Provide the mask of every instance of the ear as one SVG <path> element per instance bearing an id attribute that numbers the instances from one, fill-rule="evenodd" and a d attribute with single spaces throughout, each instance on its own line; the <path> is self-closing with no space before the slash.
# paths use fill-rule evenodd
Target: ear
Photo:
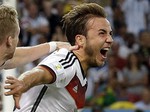
<path id="1" fill-rule="evenodd" d="M 6 45 L 7 47 L 11 47 L 13 44 L 13 38 L 10 36 L 7 37 Z"/>
<path id="2" fill-rule="evenodd" d="M 76 43 L 79 47 L 83 47 L 85 42 L 85 36 L 81 35 L 76 35 L 75 37 Z"/>

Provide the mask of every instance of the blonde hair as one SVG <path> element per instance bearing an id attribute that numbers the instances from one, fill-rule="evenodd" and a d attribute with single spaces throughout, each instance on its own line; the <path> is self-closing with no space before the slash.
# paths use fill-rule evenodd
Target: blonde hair
<path id="1" fill-rule="evenodd" d="M 1 6 L 0 4 L 0 45 L 1 45 L 3 41 L 7 36 L 11 36 L 14 37 L 18 30 L 18 14 L 16 10 L 11 6 L 2 4 Z"/>

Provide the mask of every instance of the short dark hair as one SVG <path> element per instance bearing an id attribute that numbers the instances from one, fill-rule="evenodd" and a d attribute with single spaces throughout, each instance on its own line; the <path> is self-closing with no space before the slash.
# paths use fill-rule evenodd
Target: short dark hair
<path id="1" fill-rule="evenodd" d="M 62 27 L 67 37 L 67 38 L 71 45 L 74 45 L 75 43 L 75 37 L 77 34 L 81 34 L 85 36 L 86 36 L 87 32 L 87 28 L 86 28 L 88 20 L 94 17 L 99 17 L 106 18 L 106 14 L 103 8 L 99 5 L 95 3 L 86 3 L 79 5 L 75 6 L 73 10 L 72 10 L 68 13 L 64 15 L 62 19 L 63 25 L 63 27 Z"/>

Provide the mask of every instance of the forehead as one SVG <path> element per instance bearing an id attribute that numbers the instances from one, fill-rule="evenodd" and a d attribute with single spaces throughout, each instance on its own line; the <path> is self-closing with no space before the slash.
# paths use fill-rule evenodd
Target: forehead
<path id="1" fill-rule="evenodd" d="M 97 30 L 103 29 L 107 31 L 108 32 L 112 31 L 111 26 L 109 22 L 106 18 L 95 17 L 91 19 L 90 19 L 87 24 L 87 29 L 90 30 L 90 29 Z"/>

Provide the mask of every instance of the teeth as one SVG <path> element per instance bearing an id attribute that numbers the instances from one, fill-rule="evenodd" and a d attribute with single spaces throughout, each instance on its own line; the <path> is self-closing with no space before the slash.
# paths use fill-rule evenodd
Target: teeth
<path id="1" fill-rule="evenodd" d="M 101 50 L 107 50 L 108 52 L 109 48 L 104 48 Z"/>

